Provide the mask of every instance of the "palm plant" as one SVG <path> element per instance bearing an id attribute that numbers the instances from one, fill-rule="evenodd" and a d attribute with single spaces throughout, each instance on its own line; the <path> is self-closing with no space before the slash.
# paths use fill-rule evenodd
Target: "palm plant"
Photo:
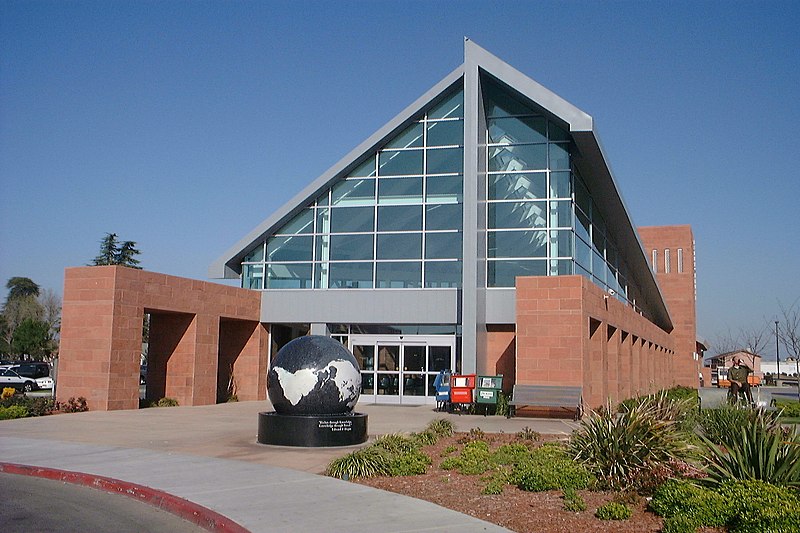
<path id="1" fill-rule="evenodd" d="M 603 485 L 617 489 L 626 488 L 634 483 L 637 475 L 656 466 L 665 465 L 676 459 L 681 459 L 689 455 L 691 448 L 686 442 L 685 433 L 678 428 L 674 415 L 679 406 L 669 405 L 670 399 L 645 397 L 638 402 L 625 405 L 620 413 L 614 413 L 609 406 L 599 412 L 592 412 L 583 422 L 570 441 L 569 449 L 575 460 L 585 464 Z"/>
<path id="2" fill-rule="evenodd" d="M 760 480 L 774 484 L 798 488 L 800 484 L 800 434 L 795 430 L 786 430 L 776 423 L 771 415 L 759 412 L 752 417 L 745 425 L 732 432 L 725 440 L 722 447 L 704 435 L 700 435 L 706 447 L 704 457 L 707 464 L 707 484 L 718 485 L 730 480 Z"/>

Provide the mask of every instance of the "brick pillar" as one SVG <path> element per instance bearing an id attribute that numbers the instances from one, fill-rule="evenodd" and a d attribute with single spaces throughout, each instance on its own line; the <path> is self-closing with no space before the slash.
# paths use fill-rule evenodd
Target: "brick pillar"
<path id="1" fill-rule="evenodd" d="M 608 385 L 608 396 L 614 406 L 619 400 L 619 371 L 620 331 L 612 326 L 608 326 L 607 335 L 607 356 L 606 373 Z"/>
<path id="2" fill-rule="evenodd" d="M 589 353 L 587 375 L 585 381 L 588 391 L 584 396 L 585 401 L 589 407 L 596 409 L 603 405 L 606 399 L 607 393 L 604 369 L 605 325 L 602 322 L 589 318 Z"/>
<path id="3" fill-rule="evenodd" d="M 618 380 L 619 399 L 625 399 L 631 397 L 632 383 L 632 377 L 631 344 L 631 335 L 623 331 L 620 340 L 619 365 L 619 382 Z"/>

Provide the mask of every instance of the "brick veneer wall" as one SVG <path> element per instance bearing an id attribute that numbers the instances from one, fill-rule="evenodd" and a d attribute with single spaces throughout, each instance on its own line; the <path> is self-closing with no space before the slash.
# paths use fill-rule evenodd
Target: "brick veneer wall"
<path id="1" fill-rule="evenodd" d="M 516 281 L 516 383 L 529 384 L 579 386 L 583 388 L 584 404 L 591 408 L 598 408 L 609 398 L 613 403 L 625 398 L 653 391 L 674 385 L 674 340 L 669 334 L 605 292 L 583 276 L 518 277 Z"/>
<path id="2" fill-rule="evenodd" d="M 675 370 L 678 384 L 698 388 L 700 369 L 703 361 L 694 359 L 697 337 L 696 324 L 695 272 L 694 255 L 694 240 L 690 225 L 678 225 L 676 226 L 640 227 L 638 230 L 647 254 L 648 260 L 652 262 L 652 251 L 656 250 L 658 259 L 656 273 L 657 278 L 673 322 L 674 328 L 672 335 L 675 339 L 675 349 L 677 356 Z M 669 273 L 665 272 L 664 250 L 670 249 L 671 262 Z M 677 250 L 682 248 L 683 260 L 683 272 L 678 272 Z"/>
<path id="3" fill-rule="evenodd" d="M 267 331 L 260 323 L 260 293 L 234 287 L 117 266 L 68 268 L 65 272 L 57 399 L 63 401 L 70 397 L 85 396 L 91 410 L 138 409 L 140 356 L 142 344 L 142 327 L 144 312 L 152 313 L 149 355 L 148 388 L 178 400 L 181 405 L 204 405 L 216 402 L 220 351 L 225 361 L 235 360 L 234 372 L 238 381 L 238 398 L 244 400 L 266 399 Z"/>
<path id="4" fill-rule="evenodd" d="M 505 393 L 510 393 L 516 378 L 516 333 L 514 325 L 487 325 L 486 343 L 487 341 L 486 359 L 477 361 L 477 370 L 479 374 L 490 375 L 503 375 L 503 388 Z"/>

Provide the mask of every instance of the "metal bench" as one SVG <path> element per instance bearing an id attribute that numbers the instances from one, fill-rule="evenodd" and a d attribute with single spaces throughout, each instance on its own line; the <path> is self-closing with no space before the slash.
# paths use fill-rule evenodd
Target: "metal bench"
<path id="1" fill-rule="evenodd" d="M 579 420 L 583 414 L 582 388 L 575 386 L 555 386 L 537 385 L 515 384 L 513 389 L 512 398 L 509 402 L 507 418 L 513 417 L 517 408 L 527 407 L 536 408 L 553 408 L 566 410 L 573 413 L 574 420 Z"/>

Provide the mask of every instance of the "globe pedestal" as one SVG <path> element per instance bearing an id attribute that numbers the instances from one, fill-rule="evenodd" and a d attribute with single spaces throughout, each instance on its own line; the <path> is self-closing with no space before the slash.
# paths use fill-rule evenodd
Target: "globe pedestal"
<path id="1" fill-rule="evenodd" d="M 281 414 L 274 412 L 260 412 L 258 420 L 258 442 L 262 444 L 303 447 L 328 447 L 347 446 L 361 444 L 367 440 L 367 415 L 362 413 L 352 413 L 317 415 L 301 415 Z"/>

